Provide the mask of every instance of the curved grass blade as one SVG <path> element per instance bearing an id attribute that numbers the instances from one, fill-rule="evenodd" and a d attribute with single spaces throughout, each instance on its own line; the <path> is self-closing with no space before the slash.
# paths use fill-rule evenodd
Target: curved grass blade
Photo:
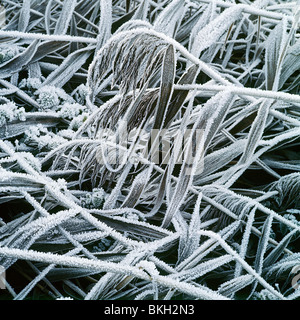
<path id="1" fill-rule="evenodd" d="M 170 124 L 182 106 L 189 92 L 188 90 L 181 90 L 175 89 L 172 96 L 166 117 L 164 123 L 164 127 L 169 127 Z M 179 78 L 178 84 L 192 84 L 194 81 L 199 71 L 199 67 L 195 65 L 193 65 L 184 73 L 180 79 Z"/>
<path id="2" fill-rule="evenodd" d="M 14 73 L 21 71 L 24 67 L 30 63 L 32 59 L 36 52 L 38 46 L 39 40 L 34 40 L 30 46 L 23 52 L 18 55 L 14 58 L 13 59 L 1 64 L 0 67 L 0 78 L 7 78 L 10 76 Z"/>
<path id="3" fill-rule="evenodd" d="M 27 28 L 30 18 L 30 14 L 31 0 L 23 0 L 22 7 L 20 11 L 20 14 L 18 24 L 18 31 L 23 32 L 25 32 Z"/>
<path id="4" fill-rule="evenodd" d="M 161 129 L 165 118 L 167 113 L 167 109 L 170 101 L 173 90 L 176 63 L 175 58 L 175 51 L 173 46 L 169 45 L 165 53 L 163 63 L 160 89 L 158 102 L 156 108 L 156 112 L 154 120 L 153 129 Z"/>
<path id="5" fill-rule="evenodd" d="M 46 41 L 44 42 L 39 44 L 37 48 L 36 52 L 32 58 L 31 63 L 39 61 L 41 59 L 51 53 L 55 52 L 68 44 L 68 42 L 58 41 Z"/>
<path id="6" fill-rule="evenodd" d="M 68 56 L 60 66 L 50 74 L 44 82 L 43 86 L 47 85 L 56 86 L 60 88 L 64 86 L 73 76 L 76 71 L 86 62 L 88 58 L 92 53 L 93 46 L 89 46 L 89 47 L 81 49 L 75 52 Z"/>
<path id="7" fill-rule="evenodd" d="M 298 231 L 297 229 L 293 230 L 284 237 L 279 243 L 269 254 L 264 260 L 263 264 L 263 268 L 266 268 L 274 264 L 281 255 L 290 242 L 292 238 Z"/>
<path id="8" fill-rule="evenodd" d="M 124 201 L 121 207 L 122 208 L 127 207 L 131 208 L 135 208 L 134 207 L 138 201 L 145 187 L 149 180 L 151 173 L 153 169 L 153 165 L 150 165 L 149 168 L 144 169 L 141 173 L 138 174 L 134 180 L 130 191 L 128 195 Z"/>
<path id="9" fill-rule="evenodd" d="M 154 25 L 154 29 L 157 31 L 162 32 L 170 36 L 174 37 L 178 28 L 180 24 L 186 9 L 185 6 L 185 1 L 183 0 L 174 0 L 176 1 L 171 1 L 171 3 L 165 8 L 163 10 L 159 15 L 155 21 Z"/>
<path id="10" fill-rule="evenodd" d="M 98 29 L 97 44 L 96 48 L 95 53 L 103 46 L 110 37 L 111 36 L 112 22 L 112 1 L 102 0 L 100 2 L 100 23 Z"/>
<path id="11" fill-rule="evenodd" d="M 273 217 L 274 216 L 270 215 L 266 218 L 264 225 L 263 226 L 262 234 L 261 234 L 257 248 L 257 251 L 254 263 L 254 268 L 256 272 L 260 275 L 262 273 L 263 269 L 264 260 L 264 256 L 266 252 L 270 236 L 271 227 L 272 225 Z M 258 282 L 259 281 L 255 280 L 252 287 L 252 293 L 249 295 L 251 296 L 255 290 L 258 283 Z"/>
<path id="12" fill-rule="evenodd" d="M 246 287 L 251 284 L 254 280 L 254 276 L 249 274 L 247 274 L 232 279 L 226 282 L 222 283 L 218 289 L 218 292 L 223 295 L 228 297 Z"/>
<path id="13" fill-rule="evenodd" d="M 61 12 L 59 18 L 56 23 L 56 28 L 55 26 L 54 34 L 66 34 L 70 22 L 75 8 L 76 6 L 77 0 L 64 0 L 63 3 L 62 11 Z"/>

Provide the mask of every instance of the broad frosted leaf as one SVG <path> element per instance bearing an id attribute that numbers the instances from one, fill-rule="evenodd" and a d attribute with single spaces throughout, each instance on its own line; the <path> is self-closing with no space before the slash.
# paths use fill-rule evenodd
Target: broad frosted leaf
<path id="1" fill-rule="evenodd" d="M 40 81 L 41 77 L 42 77 L 41 70 L 39 62 L 33 62 L 29 64 L 28 69 L 28 78 L 31 79 L 37 79 L 37 81 Z"/>
<path id="2" fill-rule="evenodd" d="M 157 193 L 156 192 L 155 202 L 151 210 L 151 211 L 146 215 L 150 217 L 155 215 L 163 203 L 166 192 L 166 187 L 167 183 L 169 166 L 167 164 L 167 166 L 164 172 L 160 181 L 160 182 Z"/>
<path id="3" fill-rule="evenodd" d="M 5 80 L 0 80 L 1 85 L 2 85 L 8 89 L 9 94 L 16 93 L 19 98 L 23 101 L 24 101 L 30 105 L 33 106 L 38 109 L 39 108 L 39 104 L 25 92 L 11 83 Z M 4 90 L 6 91 L 5 88 Z"/>
<path id="4" fill-rule="evenodd" d="M 163 229 L 155 226 L 148 223 L 138 221 L 119 217 L 110 217 L 103 215 L 102 214 L 100 218 L 102 222 L 103 222 L 116 230 L 124 232 L 128 232 L 135 235 L 149 238 L 150 239 L 161 239 L 165 237 L 170 235 L 170 233 Z"/>
<path id="5" fill-rule="evenodd" d="M 63 3 L 62 9 L 58 21 L 57 19 L 56 26 L 54 32 L 54 34 L 66 34 L 70 22 L 75 8 L 77 3 L 77 0 L 64 0 Z"/>
<path id="6" fill-rule="evenodd" d="M 287 247 L 293 236 L 294 235 L 299 231 L 297 230 L 293 230 L 284 237 L 279 243 L 268 255 L 264 260 L 263 267 L 264 268 L 266 268 L 270 266 L 276 262 L 283 252 L 283 250 Z"/>
<path id="7" fill-rule="evenodd" d="M 205 135 L 204 150 L 208 150 L 207 149 L 210 143 L 216 134 L 217 134 L 224 119 L 234 100 L 231 92 L 224 91 L 219 93 L 208 101 L 203 108 L 201 115 L 203 118 L 197 127 L 200 129 L 205 129 Z"/>
<path id="8" fill-rule="evenodd" d="M 298 39 L 294 45 L 289 48 L 285 57 L 282 68 L 280 76 L 279 85 L 279 89 L 281 88 L 291 75 L 300 69 L 300 39 Z"/>
<path id="9" fill-rule="evenodd" d="M 128 195 L 124 201 L 121 207 L 129 207 L 133 208 L 137 203 L 144 189 L 150 178 L 150 176 L 152 172 L 153 166 L 149 166 L 149 168 L 144 169 L 142 172 L 137 175 L 133 182 L 132 186 Z"/>
<path id="10" fill-rule="evenodd" d="M 241 164 L 247 162 L 252 156 L 264 132 L 264 130 L 268 114 L 269 114 L 269 109 L 273 103 L 272 100 L 266 100 L 265 98 L 261 104 L 257 113 L 257 115 L 251 127 L 248 137 L 248 141 L 244 152 L 242 156 L 239 161 Z"/>
<path id="11" fill-rule="evenodd" d="M 204 169 L 202 173 L 197 176 L 198 175 L 196 175 L 194 180 L 196 185 L 200 183 L 201 179 L 201 177 L 209 176 L 211 173 L 215 172 L 219 173 L 221 168 L 222 168 L 231 161 L 240 155 L 245 147 L 246 143 L 246 139 L 242 139 L 234 142 L 228 146 L 213 152 L 209 154 L 205 157 L 204 165 Z"/>
<path id="12" fill-rule="evenodd" d="M 235 278 L 224 283 L 219 286 L 218 291 L 221 294 L 228 297 L 233 294 L 244 288 L 249 285 L 254 281 L 254 276 L 247 274 L 248 275 L 243 275 Z"/>
<path id="13" fill-rule="evenodd" d="M 205 141 L 204 144 L 204 150 L 206 150 L 210 143 L 213 138 L 218 131 L 222 122 L 228 111 L 233 101 L 232 97 L 232 93 L 229 91 L 221 91 L 207 101 L 201 109 L 197 125 L 197 129 L 204 130 Z"/>
<path id="14" fill-rule="evenodd" d="M 199 278 L 216 269 L 234 260 L 234 259 L 231 255 L 225 254 L 220 257 L 211 259 L 208 260 L 208 261 L 200 263 L 196 267 L 179 272 L 176 276 L 184 279 L 188 279 L 190 281 Z"/>
<path id="15" fill-rule="evenodd" d="M 41 182 L 35 180 L 34 178 L 29 175 L 21 173 L 3 172 L 1 172 L 0 185 L 2 187 L 8 188 L 9 190 L 9 187 L 17 187 L 23 189 L 21 188 L 26 187 L 29 185 L 33 188 L 43 188 L 43 186 Z"/>
<path id="16" fill-rule="evenodd" d="M 77 28 L 76 19 L 74 15 L 73 15 L 70 22 L 70 35 L 76 37 L 78 36 L 78 32 Z M 70 54 L 75 51 L 77 51 L 79 48 L 79 43 L 75 42 L 71 42 L 69 46 L 69 54 Z"/>
<path id="17" fill-rule="evenodd" d="M 275 169 L 279 169 L 295 171 L 300 171 L 300 165 L 298 161 L 297 160 L 283 161 L 279 161 L 268 159 L 263 159 L 264 163 L 270 167 Z"/>
<path id="18" fill-rule="evenodd" d="M 195 46 L 195 40 L 200 31 L 213 20 L 216 16 L 216 10 L 215 3 L 210 3 L 205 10 L 200 16 L 197 22 L 191 31 L 191 33 L 189 39 L 189 51 L 198 58 L 199 56 L 198 48 L 197 43 Z"/>
<path id="19" fill-rule="evenodd" d="M 174 118 L 181 108 L 189 92 L 188 90 L 178 90 L 174 89 L 173 93 L 165 120 L 165 124 L 164 127 L 169 127 L 170 124 Z M 199 71 L 199 67 L 195 65 L 193 65 L 182 75 L 177 84 L 192 84 L 194 81 Z"/>
<path id="20" fill-rule="evenodd" d="M 23 0 L 22 7 L 20 11 L 20 13 L 18 25 L 18 31 L 23 32 L 25 32 L 27 28 L 30 18 L 30 14 L 31 0 Z"/>
<path id="21" fill-rule="evenodd" d="M 64 86 L 73 76 L 76 71 L 81 68 L 81 66 L 85 63 L 92 52 L 92 47 L 87 47 L 79 50 L 69 55 L 58 68 L 51 73 L 44 82 L 42 86 L 55 86 L 60 88 Z"/>
<path id="22" fill-rule="evenodd" d="M 38 46 L 39 40 L 34 40 L 26 50 L 18 55 L 14 58 L 6 62 L 5 62 L 0 65 L 0 78 L 7 78 L 13 74 L 13 73 L 21 71 L 26 65 L 30 63 L 32 59 L 36 52 Z"/>
<path id="23" fill-rule="evenodd" d="M 199 31 L 195 37 L 193 44 L 193 52 L 196 57 L 199 57 L 201 52 L 208 48 L 213 44 L 218 41 L 221 36 L 227 31 L 232 24 L 236 21 L 240 19 L 243 11 L 243 7 L 239 5 L 235 5 L 227 9 L 207 25 Z"/>
<path id="24" fill-rule="evenodd" d="M 46 7 L 45 12 L 45 17 L 44 15 L 45 23 L 45 29 L 47 34 L 50 34 L 51 33 L 50 30 L 51 12 L 51 9 L 53 0 L 49 0 Z"/>
<path id="25" fill-rule="evenodd" d="M 41 43 L 40 43 L 37 48 L 36 52 L 32 58 L 31 63 L 39 61 L 41 59 L 51 53 L 55 52 L 68 44 L 68 42 L 60 41 L 46 41 Z"/>
<path id="26" fill-rule="evenodd" d="M 176 63 L 175 56 L 175 52 L 174 48 L 171 44 L 167 49 L 165 53 L 162 67 L 162 71 L 160 89 L 158 102 L 156 108 L 156 112 L 153 127 L 153 129 L 161 129 L 165 119 L 167 111 L 168 105 L 170 101 L 173 90 Z"/>
<path id="27" fill-rule="evenodd" d="M 100 24 L 99 22 L 97 41 L 96 52 L 103 46 L 110 37 L 111 36 L 112 20 L 112 1 L 106 0 L 101 0 L 100 3 Z"/>
<path id="28" fill-rule="evenodd" d="M 10 122 L 5 126 L 0 127 L 0 137 L 1 139 L 14 137 L 24 133 L 27 130 L 32 126 L 39 124 L 41 124 L 46 127 L 54 127 L 58 125 L 58 124 L 61 120 L 59 116 L 54 114 L 43 114 L 39 115 L 38 113 L 27 113 L 26 116 L 26 121 L 15 120 Z"/>
<path id="29" fill-rule="evenodd" d="M 30 213 L 25 214 L 22 216 L 18 217 L 11 221 L 0 227 L 0 234 L 1 246 L 4 240 L 4 239 L 8 237 L 15 232 L 17 232 L 18 229 L 26 224 L 32 213 L 33 212 L 28 212 Z"/>
<path id="30" fill-rule="evenodd" d="M 149 0 L 142 0 L 139 6 L 135 12 L 132 18 L 132 20 L 146 20 L 147 16 L 148 8 L 149 4 Z"/>
<path id="31" fill-rule="evenodd" d="M 254 221 L 255 214 L 257 209 L 256 205 L 250 212 L 248 215 L 246 226 L 243 232 L 243 238 L 241 243 L 240 250 L 239 254 L 242 259 L 245 259 L 249 245 L 249 242 L 252 229 Z M 234 273 L 235 278 L 239 277 L 242 270 L 242 266 L 238 263 L 236 265 L 235 271 L 235 275 Z M 247 212 L 243 212 L 244 215 L 248 213 Z M 247 209 L 247 207 L 244 208 Z"/>
<path id="32" fill-rule="evenodd" d="M 240 21 L 237 22 L 235 27 L 234 26 L 233 24 L 231 25 L 226 33 L 226 37 L 224 34 L 223 38 L 225 38 L 222 47 L 220 54 L 220 58 L 223 60 L 222 63 L 223 68 L 227 68 L 226 67 L 228 63 L 231 59 L 233 55 L 233 51 L 240 35 L 242 31 L 245 26 L 245 22 L 246 16 L 243 16 Z M 206 61 L 213 61 L 213 59 L 216 55 L 218 51 L 217 43 L 214 47 L 212 46 L 210 51 L 209 49 L 207 53 L 206 54 L 210 57 L 206 58 Z M 215 50 L 215 53 L 212 53 L 213 50 Z M 223 56 L 224 52 L 226 54 Z M 229 38 L 230 42 L 228 43 Z M 208 55 L 211 54 L 211 57 Z M 235 29 L 233 32 L 234 27 Z"/>
<path id="33" fill-rule="evenodd" d="M 180 174 L 179 179 L 172 197 L 169 204 L 162 223 L 162 227 L 167 228 L 169 225 L 173 217 L 178 211 L 183 203 L 184 200 L 188 192 L 188 188 L 191 182 L 191 176 L 186 174 L 185 171 L 185 167 L 183 167 Z"/>
<path id="34" fill-rule="evenodd" d="M 201 221 L 200 220 L 200 206 L 202 198 L 202 194 L 200 193 L 195 204 L 193 213 L 190 220 L 189 225 L 187 232 L 187 238 L 185 247 L 181 255 L 182 260 L 191 255 L 197 248 L 199 244 L 200 239 L 200 235 L 196 232 L 200 230 Z"/>
<path id="35" fill-rule="evenodd" d="M 270 236 L 271 229 L 273 218 L 273 216 L 269 215 L 266 219 L 264 223 L 262 233 L 260 237 L 258 245 L 255 259 L 254 264 L 254 268 L 259 275 L 261 274 L 263 270 L 264 258 L 267 248 Z M 252 289 L 253 293 L 257 285 L 257 281 L 254 281 Z"/>
<path id="36" fill-rule="evenodd" d="M 283 19 L 271 32 L 265 44 L 265 67 L 266 89 L 269 90 L 277 90 L 281 69 L 281 61 L 279 60 L 283 53 L 284 48 L 286 44 L 287 37 L 286 30 L 287 28 L 285 19 Z"/>
<path id="37" fill-rule="evenodd" d="M 156 19 L 154 24 L 154 28 L 156 31 L 164 33 L 169 36 L 174 37 L 183 17 L 186 9 L 185 6 L 185 1 L 183 0 L 174 0 L 176 1 L 171 1 L 171 3 L 166 7 L 165 7 Z"/>
<path id="38" fill-rule="evenodd" d="M 187 140 L 188 141 L 184 141 L 185 145 L 185 154 L 178 179 L 176 183 L 175 189 L 170 198 L 170 203 L 169 203 L 162 223 L 162 227 L 167 227 L 170 223 L 173 217 L 179 210 L 187 194 L 192 183 L 195 172 L 198 164 L 203 154 L 204 138 L 197 130 L 201 121 L 199 117 L 199 119 L 194 125 Z"/>
<path id="39" fill-rule="evenodd" d="M 121 193 L 121 189 L 129 173 L 132 166 L 132 165 L 129 161 L 125 167 L 122 172 L 113 190 L 111 191 L 104 204 L 103 209 L 111 209 L 115 207 L 117 201 L 119 196 Z"/>
<path id="40" fill-rule="evenodd" d="M 232 94 L 229 92 L 221 92 L 209 100 L 203 107 L 201 111 L 201 114 L 196 122 L 188 142 L 186 145 L 188 152 L 186 158 L 190 159 L 184 159 L 179 177 L 171 202 L 168 206 L 167 212 L 166 212 L 162 226 L 168 226 L 173 216 L 181 206 L 188 191 L 188 188 L 192 182 L 201 156 L 202 156 L 205 149 L 217 131 L 221 122 L 227 111 L 231 101 Z M 199 137 L 200 141 L 197 141 L 197 145 L 195 145 L 194 136 L 198 131 L 196 130 L 203 130 L 204 134 Z"/>
<path id="41" fill-rule="evenodd" d="M 46 217 L 42 217 L 37 219 L 32 222 L 27 223 L 24 227 L 18 229 L 14 234 L 7 238 L 4 245 L 13 248 L 19 248 L 25 251 L 43 234 L 49 230 L 54 228 L 60 225 L 64 221 L 70 219 L 71 216 L 74 216 L 74 212 L 70 211 L 60 211 L 54 215 L 50 215 Z M 19 258 L 13 259 L 3 259 L 2 257 L 1 265 L 8 267 Z"/>
<path id="42" fill-rule="evenodd" d="M 23 196 L 18 195 L 4 196 L 1 194 L 0 200 L 0 204 L 1 204 L 12 201 L 19 199 L 23 199 Z M 29 191 L 31 192 L 38 191 L 38 187 L 36 188 L 31 188 Z M 8 192 L 6 192 L 12 194 L 11 190 L 10 192 L 9 190 L 10 188 L 8 187 Z"/>
<path id="43" fill-rule="evenodd" d="M 300 253 L 296 252 L 297 253 L 293 253 L 287 256 L 282 258 L 281 260 L 274 264 L 270 266 L 270 267 L 266 276 L 267 278 L 274 274 L 277 276 L 278 276 L 287 271 L 288 270 L 292 271 L 292 270 L 295 266 L 300 265 Z"/>

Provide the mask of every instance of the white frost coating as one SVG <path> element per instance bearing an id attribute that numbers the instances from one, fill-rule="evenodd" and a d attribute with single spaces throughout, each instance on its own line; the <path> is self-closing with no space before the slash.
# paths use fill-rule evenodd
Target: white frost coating
<path id="1" fill-rule="evenodd" d="M 173 89 L 191 90 L 193 89 L 201 91 L 211 91 L 215 92 L 227 90 L 231 91 L 233 93 L 243 96 L 261 97 L 266 98 L 277 100 L 281 100 L 292 103 L 300 103 L 300 99 L 299 95 L 278 91 L 264 90 L 256 88 L 239 87 L 231 84 L 226 86 L 222 85 L 214 85 L 206 84 L 200 85 L 202 84 L 185 85 L 175 84 Z"/>
<path id="2" fill-rule="evenodd" d="M 253 282 L 254 277 L 251 275 L 248 274 L 235 278 L 224 283 L 218 288 L 218 292 L 227 296 L 228 296 L 233 293 L 250 284 Z"/>
<path id="3" fill-rule="evenodd" d="M 259 9 L 255 6 L 252 4 L 250 5 L 242 4 L 244 12 L 247 13 L 258 16 L 260 16 L 264 17 L 281 21 L 284 15 L 284 14 L 277 12 L 268 11 L 268 10 Z M 215 0 L 216 5 L 222 8 L 230 8 L 235 6 L 236 4 L 231 2 L 227 2 L 220 0 Z M 205 3 L 211 3 L 211 0 L 199 0 L 200 2 Z M 291 22 L 293 22 L 293 17 L 289 16 L 288 19 Z"/>
<path id="4" fill-rule="evenodd" d="M 57 19 L 56 26 L 54 32 L 54 34 L 58 35 L 61 34 L 65 34 L 68 28 L 70 21 L 72 17 L 73 12 L 77 3 L 77 0 L 64 0 L 62 10 L 58 20 Z"/>
<path id="5" fill-rule="evenodd" d="M 57 254 L 40 252 L 35 251 L 31 250 L 23 250 L 11 248 L 1 247 L 0 250 L 0 255 L 3 256 L 12 257 L 22 259 L 42 262 L 47 260 L 47 263 L 56 264 L 60 264 L 64 266 L 74 267 L 78 267 L 87 268 L 93 270 L 106 271 L 110 272 L 111 271 L 117 272 L 123 274 L 135 275 L 144 279 L 149 279 L 149 277 L 142 271 L 139 268 L 127 266 L 123 266 L 119 264 L 94 260 L 90 260 L 85 258 L 75 257 L 70 257 L 62 256 Z"/>
<path id="6" fill-rule="evenodd" d="M 195 25 L 192 30 L 189 43 L 189 50 L 193 55 L 198 56 L 199 56 L 197 43 L 195 43 L 195 38 L 196 40 L 198 34 L 211 20 L 215 18 L 215 3 L 213 2 L 208 5 L 208 6 L 204 12 L 203 12 Z"/>
<path id="7" fill-rule="evenodd" d="M 41 40 L 59 41 L 78 42 L 94 44 L 98 43 L 97 42 L 97 39 L 90 37 L 73 36 L 67 35 L 51 35 L 36 33 L 31 33 L 25 32 L 0 30 L 0 36 L 3 37 L 8 37 L 19 38 L 29 40 L 36 40 L 34 39 Z"/>
<path id="8" fill-rule="evenodd" d="M 115 272 L 121 274 L 134 276 L 146 280 L 152 280 L 150 276 L 139 268 L 121 264 L 96 260 L 91 260 L 83 258 L 68 256 L 68 257 L 50 253 L 39 252 L 31 250 L 27 250 L 13 249 L 5 247 L 0 247 L 0 256 L 22 259 L 41 262 L 46 262 L 50 264 L 57 264 L 70 267 L 85 268 L 101 272 L 105 271 L 108 272 Z M 158 284 L 173 288 L 193 296 L 204 299 L 223 300 L 228 300 L 228 299 L 217 293 L 206 288 L 196 287 L 187 283 L 183 283 L 165 276 L 153 275 L 153 280 L 157 282 Z"/>
<path id="9" fill-rule="evenodd" d="M 0 105 L 0 127 L 4 126 L 7 122 L 12 122 L 10 121 L 16 120 L 25 121 L 26 119 L 25 111 L 24 107 L 19 107 L 13 102 L 9 102 L 2 105 Z"/>
<path id="10" fill-rule="evenodd" d="M 232 255 L 237 262 L 241 264 L 244 269 L 250 274 L 254 276 L 258 282 L 272 293 L 277 297 L 283 300 L 286 300 L 284 296 L 279 292 L 269 285 L 268 282 L 263 279 L 254 269 L 250 267 L 248 263 L 240 257 L 238 253 L 234 250 L 217 234 L 211 231 L 203 231 L 199 231 L 200 235 L 205 235 L 216 240 L 228 253 Z"/>
<path id="11" fill-rule="evenodd" d="M 100 24 L 99 22 L 97 41 L 97 46 L 95 52 L 97 52 L 106 42 L 110 37 L 111 36 L 112 18 L 112 1 L 104 0 L 100 0 Z"/>
<path id="12" fill-rule="evenodd" d="M 25 32 L 28 25 L 30 17 L 30 14 L 31 0 L 23 0 L 22 7 L 20 14 L 19 20 L 18 23 L 18 31 Z"/>
<path id="13" fill-rule="evenodd" d="M 184 270 L 173 275 L 172 276 L 172 277 L 182 279 L 187 279 L 190 281 L 200 277 L 206 274 L 211 271 L 216 269 L 232 261 L 233 257 L 229 255 L 224 255 L 218 258 L 211 259 L 208 261 L 200 263 L 195 267 Z"/>
<path id="14" fill-rule="evenodd" d="M 202 29 L 199 32 L 195 37 L 193 45 L 193 54 L 197 57 L 199 57 L 200 53 L 211 46 L 213 44 L 223 35 L 234 22 L 240 19 L 244 7 L 238 5 L 231 8 L 226 9 L 223 13 L 216 18 Z"/>
<path id="15" fill-rule="evenodd" d="M 248 247 L 249 240 L 251 232 L 251 230 L 254 220 L 255 213 L 257 208 L 256 209 L 256 205 L 250 212 L 248 216 L 247 222 L 241 245 L 240 251 L 239 253 L 242 259 L 244 259 L 246 255 Z M 241 265 L 237 263 L 236 266 L 235 273 L 235 277 L 239 277 L 242 270 L 242 266 Z"/>
<path id="16" fill-rule="evenodd" d="M 154 28 L 156 31 L 164 33 L 169 36 L 174 36 L 182 18 L 186 10 L 184 6 L 185 2 L 184 0 L 174 0 L 176 1 L 171 1 L 171 2 L 160 14 L 155 21 L 154 26 Z"/>

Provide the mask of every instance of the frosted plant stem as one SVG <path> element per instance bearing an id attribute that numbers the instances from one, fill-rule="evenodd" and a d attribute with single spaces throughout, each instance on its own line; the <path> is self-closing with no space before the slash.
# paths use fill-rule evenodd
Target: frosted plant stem
<path id="1" fill-rule="evenodd" d="M 15 300 L 22 300 L 26 297 L 39 281 L 41 281 L 55 266 L 55 264 L 50 264 L 41 272 L 40 272 L 38 276 L 29 283 L 14 299 Z M 73 255 L 74 254 L 75 254 L 79 252 L 80 251 L 76 248 L 71 251 Z M 67 253 L 66 255 L 68 255 Z"/>
<path id="2" fill-rule="evenodd" d="M 300 126 L 300 121 L 295 118 L 288 116 L 277 110 L 271 109 L 270 109 L 269 113 L 278 119 L 285 121 L 286 121 L 291 124 L 295 126 Z"/>
<path id="3" fill-rule="evenodd" d="M 269 11 L 262 9 L 257 8 L 252 5 L 239 4 L 243 7 L 243 11 L 250 14 L 267 18 L 278 20 L 281 21 L 284 15 L 279 13 Z M 215 3 L 217 6 L 225 8 L 229 8 L 237 5 L 234 3 L 226 2 L 218 0 L 216 0 Z M 211 3 L 211 0 L 197 0 L 197 2 L 207 3 Z M 291 17 L 287 17 L 288 21 L 293 22 L 293 18 Z"/>
<path id="4" fill-rule="evenodd" d="M 87 250 L 81 243 L 74 239 L 72 235 L 70 233 L 60 226 L 57 226 L 58 229 L 61 233 L 63 235 L 75 246 L 81 251 L 89 258 L 94 259 L 96 259 L 96 257 Z M 30 195 L 26 192 L 21 192 L 28 201 L 30 203 L 44 216 L 50 216 L 50 214 Z"/>
<path id="5" fill-rule="evenodd" d="M 174 288 L 191 296 L 202 299 L 215 300 L 227 300 L 229 299 L 213 291 L 206 288 L 196 287 L 190 284 L 181 282 L 175 279 L 172 279 L 166 276 L 157 275 L 150 277 L 148 273 L 137 267 L 131 266 L 96 260 L 92 260 L 84 258 L 69 256 L 68 257 L 50 253 L 39 252 L 31 250 L 27 250 L 13 249 L 5 247 L 0 247 L 0 256 L 41 262 L 45 262 L 51 264 L 58 264 L 70 267 L 81 267 L 100 272 L 114 272 L 125 275 L 131 275 L 138 278 L 149 281 L 155 280 L 158 284 L 171 288 Z"/>
<path id="6" fill-rule="evenodd" d="M 93 225 L 101 230 L 105 230 L 114 238 L 127 245 L 135 247 L 145 247 L 146 245 L 137 241 L 129 239 L 97 219 L 92 216 L 89 212 L 77 204 L 72 200 L 68 197 L 63 194 L 60 190 L 60 186 L 53 180 L 35 171 L 26 161 L 23 157 L 17 154 L 6 144 L 0 140 L 0 148 L 11 156 L 15 156 L 21 167 L 30 174 L 37 178 L 40 182 L 44 184 L 45 188 L 51 195 L 65 206 L 69 208 L 74 210 L 73 213 L 74 216 L 79 213 L 89 222 Z"/>
<path id="7" fill-rule="evenodd" d="M 228 90 L 236 94 L 243 96 L 248 96 L 255 97 L 272 99 L 285 101 L 291 103 L 300 103 L 300 95 L 291 94 L 283 92 L 279 92 L 268 90 L 264 90 L 253 88 L 238 87 L 233 85 L 227 86 L 202 84 L 204 85 L 197 84 L 192 85 L 174 85 L 174 89 L 183 90 L 190 90 L 209 91 L 218 92 Z"/>
<path id="8" fill-rule="evenodd" d="M 200 230 L 199 233 L 200 235 L 204 235 L 214 239 L 226 250 L 226 252 L 233 256 L 236 261 L 241 264 L 244 269 L 250 274 L 253 275 L 260 284 L 272 293 L 277 297 L 282 300 L 286 300 L 286 298 L 280 293 L 276 290 L 267 282 L 244 260 L 240 257 L 238 253 L 231 248 L 219 235 L 211 231 Z"/>
<path id="9" fill-rule="evenodd" d="M 74 42 L 78 42 L 91 44 L 95 44 L 97 43 L 97 39 L 93 38 L 76 36 L 62 35 L 51 35 L 35 33 L 30 33 L 15 31 L 10 31 L 0 30 L 0 37 L 7 37 L 18 38 L 26 40 L 40 40 L 53 41 Z"/>
<path id="10" fill-rule="evenodd" d="M 53 292 L 53 297 L 57 297 L 62 296 L 61 294 L 55 287 L 47 278 L 43 278 L 43 280 L 47 285 Z M 32 262 L 28 261 L 27 260 L 28 265 L 38 274 L 40 273 L 40 271 Z"/>

